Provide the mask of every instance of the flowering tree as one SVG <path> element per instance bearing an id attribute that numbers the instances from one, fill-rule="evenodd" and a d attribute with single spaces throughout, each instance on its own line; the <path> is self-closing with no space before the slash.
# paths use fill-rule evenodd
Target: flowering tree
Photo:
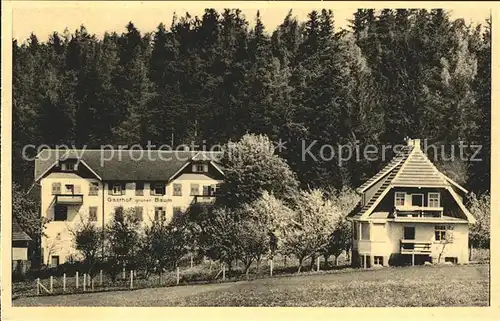
<path id="1" fill-rule="evenodd" d="M 329 243 L 325 248 L 323 254 L 326 263 L 329 256 L 333 255 L 335 259 L 335 265 L 337 265 L 339 255 L 345 250 L 348 255 L 351 248 L 352 232 L 351 223 L 347 220 L 347 216 L 357 205 L 359 203 L 360 197 L 353 189 L 345 187 L 339 191 L 333 190 L 329 192 L 329 197 L 332 202 L 339 212 L 340 216 L 337 221 Z"/>
<path id="2" fill-rule="evenodd" d="M 469 235 L 469 241 L 470 253 L 469 251 L 470 261 L 472 258 L 473 248 L 489 248 L 490 244 L 490 226 L 491 208 L 490 210 L 491 203 L 491 199 L 490 195 L 486 193 L 478 196 L 473 193 L 468 197 L 468 203 L 471 214 L 476 218 L 476 223 L 470 226 Z"/>
<path id="3" fill-rule="evenodd" d="M 250 218 L 258 222 L 265 227 L 269 240 L 269 253 L 272 259 L 273 255 L 282 250 L 285 238 L 286 230 L 292 220 L 293 214 L 292 210 L 284 204 L 284 202 L 277 198 L 272 194 L 266 191 L 262 195 L 262 196 L 250 204 L 246 204 L 244 207 L 244 213 Z"/>
<path id="4" fill-rule="evenodd" d="M 340 217 L 340 212 L 330 200 L 326 198 L 322 190 L 315 189 L 308 191 L 301 191 L 297 203 L 294 214 L 287 229 L 285 244 L 285 248 L 287 253 L 295 255 L 299 261 L 298 273 L 302 267 L 303 262 L 306 258 L 311 257 L 326 247 L 329 243 L 336 224 Z"/>

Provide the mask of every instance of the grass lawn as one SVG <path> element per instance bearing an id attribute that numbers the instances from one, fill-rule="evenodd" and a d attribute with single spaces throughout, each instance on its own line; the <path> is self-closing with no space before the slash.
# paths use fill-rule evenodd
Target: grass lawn
<path id="1" fill-rule="evenodd" d="M 324 274 L 312 274 L 296 276 L 286 276 L 244 281 L 213 284 L 169 287 L 112 292 L 36 297 L 24 297 L 13 301 L 13 306 L 192 306 L 336 306 L 343 307 L 352 306 L 356 307 L 395 306 L 489 306 L 489 264 L 463 266 L 427 266 L 392 268 L 384 268 L 376 270 L 362 270 Z"/>

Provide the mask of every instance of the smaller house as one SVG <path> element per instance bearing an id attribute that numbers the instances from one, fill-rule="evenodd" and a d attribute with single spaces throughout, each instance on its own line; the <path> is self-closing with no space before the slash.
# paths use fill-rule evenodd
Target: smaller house
<path id="1" fill-rule="evenodd" d="M 463 200 L 467 194 L 466 190 L 437 169 L 422 150 L 419 139 L 409 140 L 405 147 L 378 173 L 357 189 L 361 196 L 361 201 L 357 209 L 347 216 L 353 226 L 353 249 L 352 260 L 353 266 L 369 267 L 376 265 L 422 264 L 426 262 L 434 263 L 449 262 L 461 264 L 468 263 L 468 245 L 469 225 L 474 223 L 475 219 L 464 205 Z"/>
<path id="2" fill-rule="evenodd" d="M 32 240 L 31 237 L 24 232 L 15 219 L 13 219 L 12 222 L 12 269 L 13 273 L 20 274 L 24 274 L 29 268 L 28 248 L 29 244 Z"/>

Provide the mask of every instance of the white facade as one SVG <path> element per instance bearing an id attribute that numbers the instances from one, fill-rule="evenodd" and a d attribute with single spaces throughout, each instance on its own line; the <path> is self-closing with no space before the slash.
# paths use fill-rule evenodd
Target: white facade
<path id="1" fill-rule="evenodd" d="M 133 211 L 141 217 L 144 225 L 155 219 L 155 214 L 170 220 L 177 211 L 184 212 L 195 202 L 210 202 L 215 199 L 214 192 L 222 180 L 209 174 L 208 166 L 212 166 L 210 162 L 205 162 L 205 171 L 193 172 L 192 166 L 185 166 L 169 181 L 164 180 L 146 181 L 105 181 L 85 175 L 81 175 L 76 171 L 72 172 L 55 170 L 46 174 L 40 179 L 41 195 L 41 215 L 48 220 L 45 231 L 46 237 L 42 237 L 42 244 L 43 262 L 48 265 L 63 264 L 71 254 L 78 258 L 77 252 L 74 247 L 74 237 L 71 231 L 76 229 L 81 222 L 90 218 L 100 227 L 105 226 L 112 218 L 117 208 L 121 207 L 125 211 Z"/>
<path id="2" fill-rule="evenodd" d="M 360 257 L 360 265 L 374 266 L 376 257 L 382 257 L 381 265 L 387 266 L 392 255 L 402 253 L 401 240 L 405 240 L 404 233 L 404 227 L 413 227 L 415 231 L 414 243 L 419 243 L 429 246 L 429 250 L 424 252 L 415 251 L 414 255 L 422 255 L 429 256 L 432 263 L 437 263 L 441 255 L 441 263 L 450 258 L 456 259 L 456 263 L 463 264 L 468 263 L 468 223 L 446 223 L 438 222 L 434 223 L 416 222 L 398 222 L 387 220 L 389 221 L 375 221 L 359 222 L 355 225 L 358 230 L 356 239 L 353 240 L 353 250 L 357 252 Z M 453 226 L 452 239 L 443 241 L 436 239 L 436 227 L 438 231 L 444 226 Z"/>

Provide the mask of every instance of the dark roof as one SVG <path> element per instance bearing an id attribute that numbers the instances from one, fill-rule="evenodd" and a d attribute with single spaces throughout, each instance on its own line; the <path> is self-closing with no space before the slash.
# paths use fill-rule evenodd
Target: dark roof
<path id="1" fill-rule="evenodd" d="M 444 176 L 431 162 L 421 149 L 417 149 L 414 153 L 411 153 L 392 182 L 392 185 L 399 186 L 433 187 L 447 187 L 451 186 Z"/>
<path id="2" fill-rule="evenodd" d="M 412 150 L 413 146 L 406 146 L 389 161 L 382 169 L 363 184 L 355 190 L 361 193 L 381 178 L 390 172 L 404 160 Z"/>
<path id="3" fill-rule="evenodd" d="M 32 240 L 21 228 L 15 219 L 12 219 L 12 241 L 30 241 Z"/>
<path id="4" fill-rule="evenodd" d="M 80 160 L 99 176 L 103 180 L 168 180 L 178 171 L 190 162 L 191 162 L 196 155 L 196 160 L 207 160 L 218 162 L 223 152 L 191 151 L 170 151 L 148 150 L 79 150 L 59 151 L 51 149 L 44 149 L 37 156 L 35 163 L 35 180 L 39 180 L 44 173 L 57 163 L 57 161 L 62 159 L 75 158 Z"/>
<path id="5" fill-rule="evenodd" d="M 416 142 L 410 141 L 408 146 L 406 146 L 385 166 L 379 172 L 355 190 L 361 193 L 380 180 L 385 179 L 383 183 L 373 195 L 371 199 L 366 201 L 365 206 L 358 206 L 356 210 L 348 214 L 348 217 L 353 217 L 358 218 L 368 212 L 371 212 L 385 195 L 388 190 L 394 187 L 423 187 L 446 188 L 451 187 L 451 184 L 456 184 L 447 177 L 436 168 L 420 148 L 420 141 Z"/>

